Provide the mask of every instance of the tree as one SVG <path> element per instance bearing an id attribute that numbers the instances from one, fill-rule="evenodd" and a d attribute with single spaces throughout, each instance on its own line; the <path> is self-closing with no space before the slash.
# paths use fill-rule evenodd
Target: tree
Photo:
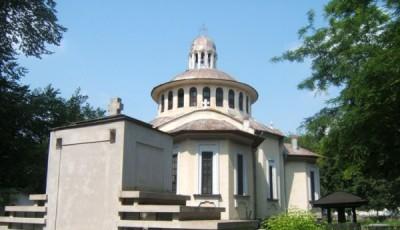
<path id="1" fill-rule="evenodd" d="M 400 47 L 400 2 L 395 0 L 384 0 L 380 1 L 366 0 L 331 0 L 324 9 L 327 26 L 316 28 L 314 24 L 314 12 L 308 12 L 309 24 L 298 31 L 302 44 L 299 48 L 287 51 L 273 61 L 279 61 L 286 60 L 300 62 L 310 58 L 312 71 L 311 76 L 299 84 L 299 89 L 320 90 L 325 91 L 330 87 L 340 87 L 341 91 L 339 96 L 330 100 L 324 109 L 304 122 L 305 135 L 314 139 L 318 144 L 318 152 L 323 155 L 320 163 L 322 176 L 322 184 L 326 192 L 331 192 L 335 190 L 346 190 L 367 197 L 370 201 L 370 207 L 395 209 L 400 206 Z"/>
<path id="2" fill-rule="evenodd" d="M 22 53 L 27 56 L 31 56 L 39 58 L 44 54 L 49 54 L 52 52 L 47 49 L 47 45 L 59 45 L 62 38 L 62 33 L 67 30 L 57 23 L 56 11 L 55 9 L 56 3 L 52 0 L 2 0 L 0 3 L 0 79 L 17 80 L 26 73 L 26 69 L 18 65 L 17 60 L 17 56 Z"/>

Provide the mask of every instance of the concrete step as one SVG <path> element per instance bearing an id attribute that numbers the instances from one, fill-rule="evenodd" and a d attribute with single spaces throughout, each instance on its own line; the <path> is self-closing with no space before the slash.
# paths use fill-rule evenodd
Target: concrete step
<path id="1" fill-rule="evenodd" d="M 140 204 L 160 204 L 181 205 L 185 205 L 187 200 L 190 200 L 190 196 L 179 195 L 173 194 L 175 193 L 159 192 L 158 192 L 136 191 L 121 191 L 120 198 L 123 199 L 127 200 L 131 200 Z"/>
<path id="2" fill-rule="evenodd" d="M 169 229 L 177 229 L 196 230 L 200 229 L 205 230 L 209 230 L 213 229 L 214 230 L 221 229 L 244 230 L 253 230 L 257 229 L 258 223 L 257 221 L 249 220 L 204 220 L 182 221 L 146 221 L 122 220 L 118 222 L 118 227 L 122 228 L 146 228 Z"/>
<path id="3" fill-rule="evenodd" d="M 6 212 L 36 212 L 45 213 L 46 211 L 46 207 L 44 206 L 6 206 L 5 209 Z"/>
<path id="4" fill-rule="evenodd" d="M 119 208 L 119 213 L 169 213 L 174 214 L 170 216 L 171 219 L 180 220 L 219 220 L 220 218 L 221 212 L 225 211 L 225 208 L 211 207 L 196 207 L 177 205 L 124 205 Z"/>
<path id="5" fill-rule="evenodd" d="M 44 225 L 46 222 L 45 218 L 36 218 L 18 217 L 0 217 L 0 223 L 11 223 L 28 224 L 33 224 Z"/>

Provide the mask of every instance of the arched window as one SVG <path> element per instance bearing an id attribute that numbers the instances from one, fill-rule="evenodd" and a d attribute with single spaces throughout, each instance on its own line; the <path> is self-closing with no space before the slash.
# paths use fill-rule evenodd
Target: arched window
<path id="1" fill-rule="evenodd" d="M 204 87 L 203 90 L 203 103 L 206 99 L 208 103 L 209 101 L 210 103 L 210 88 L 208 87 Z"/>
<path id="2" fill-rule="evenodd" d="M 216 106 L 220 106 L 219 107 L 223 106 L 223 89 L 219 87 L 219 88 L 216 89 Z"/>
<path id="3" fill-rule="evenodd" d="M 195 87 L 191 87 L 193 88 L 190 88 L 190 101 L 189 105 L 192 106 L 190 107 L 197 106 L 197 89 Z"/>
<path id="4" fill-rule="evenodd" d="M 246 112 L 249 113 L 249 98 L 250 97 L 246 96 Z"/>
<path id="5" fill-rule="evenodd" d="M 184 91 L 181 87 L 178 91 L 178 108 L 180 108 L 184 106 Z"/>
<path id="6" fill-rule="evenodd" d="M 243 111 L 243 94 L 241 91 L 239 94 L 239 110 L 242 111 Z"/>
<path id="7" fill-rule="evenodd" d="M 164 94 L 161 96 L 160 106 L 161 104 L 161 112 L 164 112 L 164 103 L 165 99 Z"/>
<path id="8" fill-rule="evenodd" d="M 168 96 L 168 110 L 171 110 L 173 106 L 173 92 L 171 91 L 169 91 Z"/>
<path id="9" fill-rule="evenodd" d="M 235 94 L 233 90 L 231 89 L 230 88 L 228 97 L 229 103 L 229 107 L 231 108 L 235 108 Z"/>

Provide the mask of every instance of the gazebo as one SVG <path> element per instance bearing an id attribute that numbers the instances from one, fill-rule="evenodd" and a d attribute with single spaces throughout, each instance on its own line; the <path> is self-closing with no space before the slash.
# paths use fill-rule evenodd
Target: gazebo
<path id="1" fill-rule="evenodd" d="M 368 201 L 357 196 L 349 193 L 343 192 L 335 192 L 323 197 L 318 200 L 311 203 L 313 207 L 321 208 L 323 209 L 327 209 L 327 219 L 328 223 L 332 223 L 331 209 L 336 209 L 338 214 L 338 223 L 342 223 L 346 222 L 345 211 L 346 208 L 352 208 L 352 222 L 355 223 L 357 222 L 356 212 L 356 208 L 363 205 L 368 203 Z"/>

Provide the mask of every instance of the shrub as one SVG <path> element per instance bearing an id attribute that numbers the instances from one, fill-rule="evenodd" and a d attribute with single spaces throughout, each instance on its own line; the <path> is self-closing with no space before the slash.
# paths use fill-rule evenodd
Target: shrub
<path id="1" fill-rule="evenodd" d="M 306 212 L 298 211 L 292 211 L 292 212 L 280 214 L 266 219 L 260 224 L 263 229 L 274 230 L 324 230 L 325 228 L 323 224 L 318 224 L 315 217 L 311 214 Z"/>

